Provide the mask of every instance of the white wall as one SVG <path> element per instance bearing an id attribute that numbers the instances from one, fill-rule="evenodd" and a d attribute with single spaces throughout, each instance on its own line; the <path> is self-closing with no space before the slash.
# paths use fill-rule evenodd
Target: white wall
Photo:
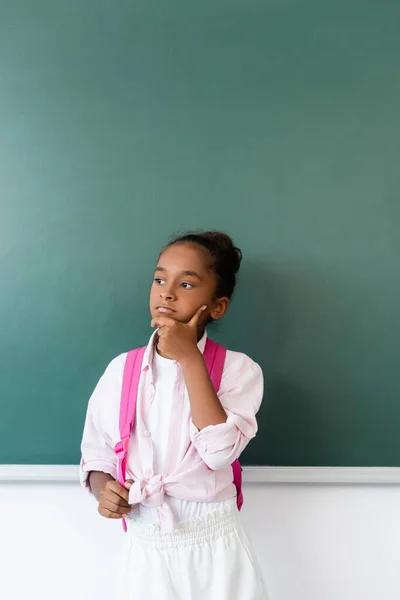
<path id="1" fill-rule="evenodd" d="M 400 486 L 351 486 L 300 484 L 259 484 L 245 486 L 245 504 L 243 518 L 254 544 L 269 588 L 271 600 L 400 600 Z M 119 543 L 123 535 L 119 523 L 106 521 L 97 515 L 94 501 L 81 491 L 76 483 L 3 483 L 0 488 L 0 596 L 6 600 L 113 600 L 112 584 Z"/>

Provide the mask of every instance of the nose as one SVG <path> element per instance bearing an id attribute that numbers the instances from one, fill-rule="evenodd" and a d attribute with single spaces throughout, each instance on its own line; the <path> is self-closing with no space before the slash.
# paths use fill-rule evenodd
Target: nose
<path id="1" fill-rule="evenodd" d="M 167 301 L 171 301 L 175 300 L 175 296 L 172 290 L 170 289 L 163 289 L 160 294 L 160 297 L 165 300 Z"/>
<path id="2" fill-rule="evenodd" d="M 161 292 L 160 297 L 168 301 L 172 301 L 173 298 L 172 297 L 170 294 L 162 293 Z"/>

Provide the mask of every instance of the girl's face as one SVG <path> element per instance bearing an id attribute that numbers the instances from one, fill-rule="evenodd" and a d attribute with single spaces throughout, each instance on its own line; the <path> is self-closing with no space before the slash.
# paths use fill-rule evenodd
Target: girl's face
<path id="1" fill-rule="evenodd" d="M 215 298 L 217 282 L 216 274 L 210 267 L 211 260 L 206 249 L 190 243 L 181 243 L 170 246 L 161 254 L 155 272 L 150 294 L 150 311 L 153 318 L 163 315 L 184 323 L 188 323 L 198 310 L 203 306 L 208 306 L 200 318 L 199 327 L 200 333 L 211 316 L 215 320 L 220 319 L 225 313 L 229 305 L 229 298 Z"/>

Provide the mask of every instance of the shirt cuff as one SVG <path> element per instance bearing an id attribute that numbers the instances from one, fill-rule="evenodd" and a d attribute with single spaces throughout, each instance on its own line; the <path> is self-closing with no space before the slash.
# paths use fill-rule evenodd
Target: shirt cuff
<path id="1" fill-rule="evenodd" d="M 85 461 L 82 457 L 80 465 L 80 483 L 82 487 L 87 489 L 91 494 L 91 490 L 88 479 L 90 472 L 94 471 L 107 473 L 111 475 L 114 479 L 117 479 L 117 469 L 115 464 L 110 461 L 101 460 L 97 460 Z"/>
<path id="2" fill-rule="evenodd" d="M 245 437 L 249 439 L 253 438 L 256 433 L 246 420 L 239 416 L 231 413 L 229 414 L 226 422 L 216 425 L 210 425 L 199 431 L 191 420 L 190 423 L 190 438 L 195 447 L 200 451 L 208 454 L 222 451 L 233 446 L 237 442 L 239 432 Z"/>

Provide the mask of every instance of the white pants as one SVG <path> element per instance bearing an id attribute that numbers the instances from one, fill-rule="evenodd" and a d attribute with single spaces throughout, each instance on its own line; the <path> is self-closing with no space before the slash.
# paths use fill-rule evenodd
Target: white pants
<path id="1" fill-rule="evenodd" d="M 173 533 L 164 533 L 154 526 L 139 524 L 128 520 L 127 549 L 121 567 L 118 600 L 268 600 L 259 566 L 253 554 L 250 543 L 242 527 L 236 506 L 212 513 L 204 517 L 179 523 Z"/>

